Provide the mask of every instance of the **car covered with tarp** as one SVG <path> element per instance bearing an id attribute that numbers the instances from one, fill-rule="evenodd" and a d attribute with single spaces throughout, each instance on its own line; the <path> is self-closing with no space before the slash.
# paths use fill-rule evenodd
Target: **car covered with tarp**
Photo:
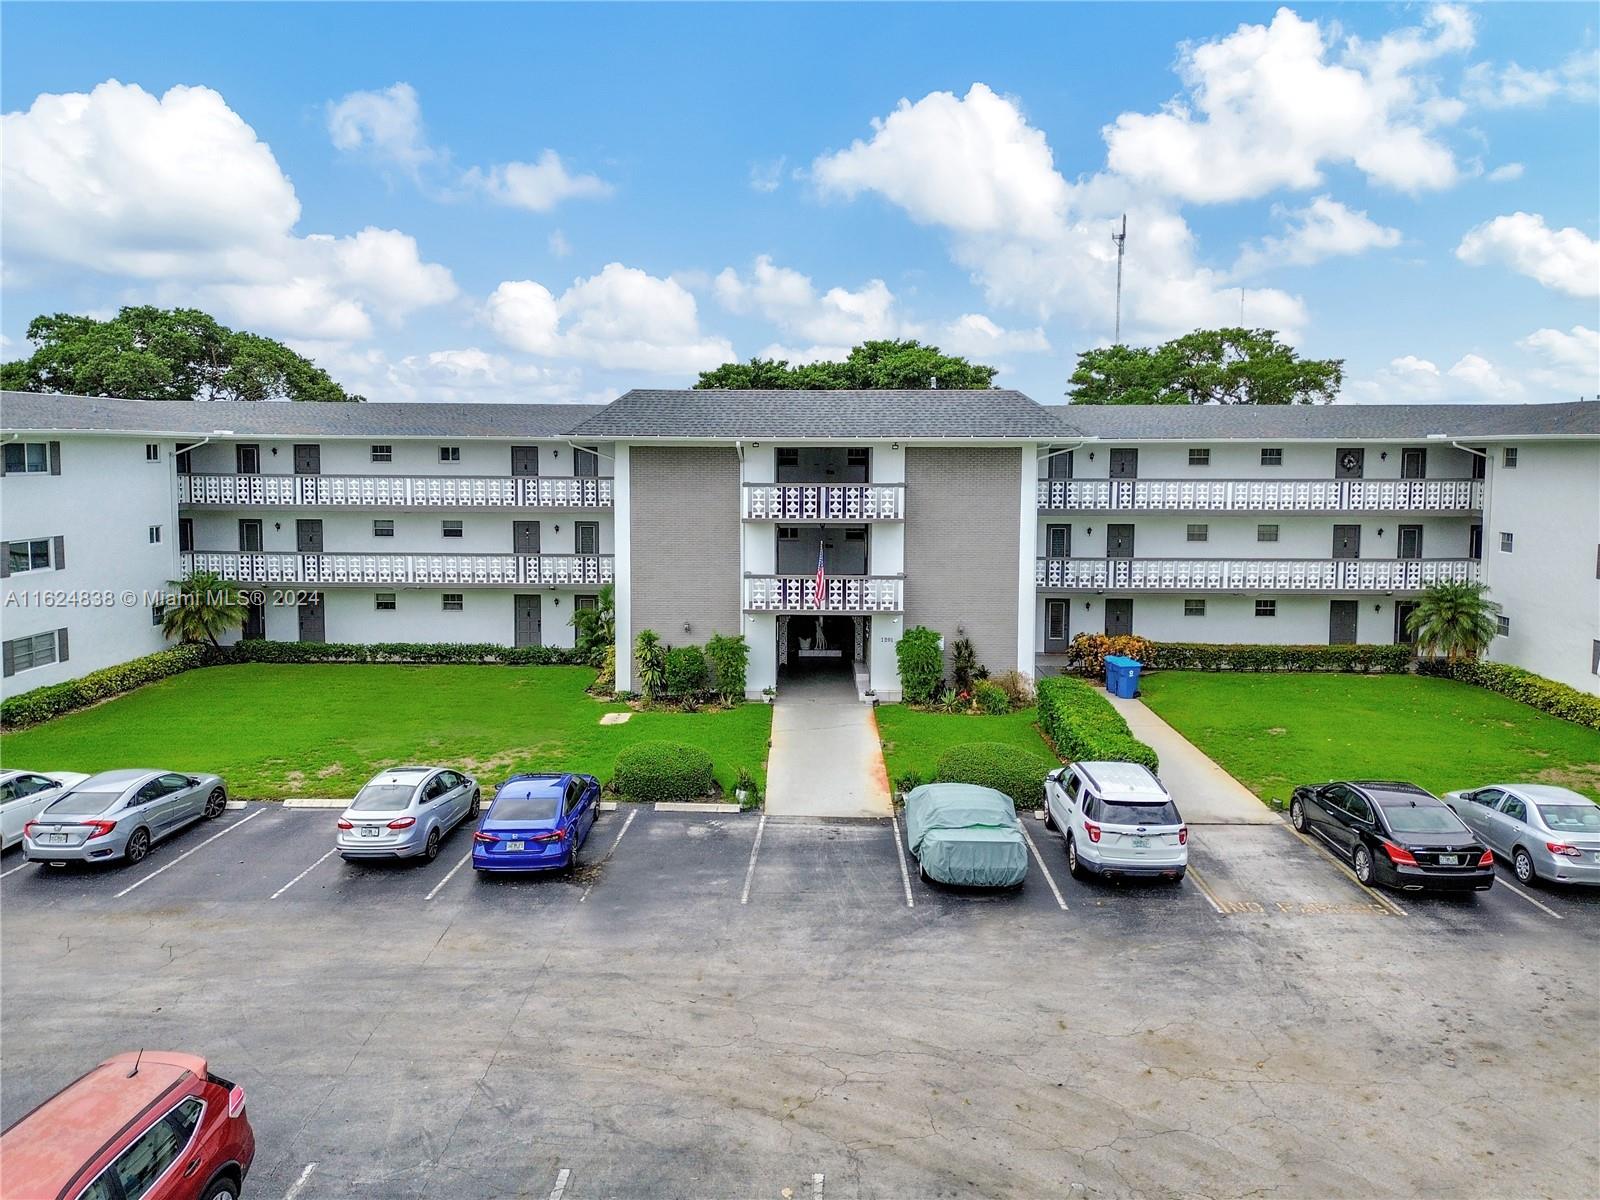
<path id="1" fill-rule="evenodd" d="M 905 810 L 907 848 L 917 861 L 924 878 L 951 885 L 1004 888 L 1022 884 L 1028 869 L 1028 847 L 1011 798 L 988 787 L 959 783 L 937 783 L 919 786 L 907 795 Z"/>

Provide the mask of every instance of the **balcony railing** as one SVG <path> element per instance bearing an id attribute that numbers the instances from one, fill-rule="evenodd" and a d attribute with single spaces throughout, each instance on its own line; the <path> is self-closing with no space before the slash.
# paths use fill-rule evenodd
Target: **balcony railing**
<path id="1" fill-rule="evenodd" d="M 185 552 L 180 555 L 180 570 L 213 572 L 223 579 L 240 583 L 333 586 L 578 586 L 607 584 L 613 581 L 613 555 L 525 554 L 377 554 L 249 552 Z"/>
<path id="2" fill-rule="evenodd" d="M 844 484 L 808 483 L 804 484 L 744 484 L 744 519 L 758 521 L 845 521 L 854 522 L 904 520 L 904 484 Z"/>
<path id="3" fill-rule="evenodd" d="M 1417 591 L 1440 582 L 1473 582 L 1479 578 L 1479 562 L 1469 559 L 1336 559 L 1318 560 L 1284 559 L 1231 560 L 1039 558 L 1036 563 L 1036 585 L 1047 590 L 1134 591 L 1361 592 Z"/>
<path id="4" fill-rule="evenodd" d="M 903 610 L 903 579 L 895 576 L 826 576 L 823 600 L 818 604 L 815 576 L 746 576 L 744 583 L 744 609 L 754 612 L 795 613 L 853 613 L 898 612 Z"/>
<path id="5" fill-rule="evenodd" d="M 1377 480 L 1351 479 L 1287 480 L 1044 479 L 1037 483 L 1038 508 L 1042 511 L 1153 511 L 1207 512 L 1238 511 L 1274 513 L 1312 512 L 1474 512 L 1483 508 L 1483 481 L 1466 479 Z"/>
<path id="6" fill-rule="evenodd" d="M 403 508 L 603 509 L 613 506 L 613 480 L 609 477 L 330 475 L 251 474 L 179 474 L 179 503 L 188 505 L 302 507 Z"/>

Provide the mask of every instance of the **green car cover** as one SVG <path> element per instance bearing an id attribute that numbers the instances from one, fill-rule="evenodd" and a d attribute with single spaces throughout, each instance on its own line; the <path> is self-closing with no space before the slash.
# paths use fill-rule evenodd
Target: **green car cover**
<path id="1" fill-rule="evenodd" d="M 1028 867 L 1028 850 L 1012 801 L 1006 795 L 990 788 L 960 783 L 938 783 L 919 786 L 908 795 L 905 808 L 907 846 L 928 876 L 942 883 L 971 886 L 1008 887 L 1023 883 Z"/>

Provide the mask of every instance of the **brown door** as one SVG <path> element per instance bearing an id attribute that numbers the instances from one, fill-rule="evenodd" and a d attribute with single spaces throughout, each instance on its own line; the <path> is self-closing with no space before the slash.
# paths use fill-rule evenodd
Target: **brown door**
<path id="1" fill-rule="evenodd" d="M 1109 474 L 1111 479 L 1128 478 L 1136 478 L 1138 474 L 1138 448 L 1114 448 L 1109 451 Z"/>
<path id="2" fill-rule="evenodd" d="M 513 530 L 514 554 L 540 554 L 540 525 L 538 521 L 513 521 Z"/>
<path id="3" fill-rule="evenodd" d="M 537 446 L 511 446 L 511 472 L 513 476 L 538 476 L 538 469 Z"/>
<path id="4" fill-rule="evenodd" d="M 320 474 L 320 444 L 295 444 L 293 448 L 294 464 L 294 473 L 299 474 Z"/>
<path id="5" fill-rule="evenodd" d="M 1106 526 L 1106 558 L 1134 558 L 1134 526 L 1130 524 L 1111 524 Z"/>
<path id="6" fill-rule="evenodd" d="M 1105 604 L 1105 633 L 1109 636 L 1118 636 L 1131 635 L 1133 631 L 1133 601 L 1130 597 L 1121 599 L 1106 599 Z"/>
<path id="7" fill-rule="evenodd" d="M 1332 555 L 1335 559 L 1356 559 L 1360 558 L 1361 527 L 1357 525 L 1334 525 Z"/>
<path id="8" fill-rule="evenodd" d="M 297 551 L 304 553 L 323 553 L 323 532 L 321 519 L 297 519 L 296 524 Z"/>
<path id="9" fill-rule="evenodd" d="M 1356 644 L 1357 636 L 1358 602 L 1354 600 L 1331 600 L 1330 608 L 1329 645 Z"/>

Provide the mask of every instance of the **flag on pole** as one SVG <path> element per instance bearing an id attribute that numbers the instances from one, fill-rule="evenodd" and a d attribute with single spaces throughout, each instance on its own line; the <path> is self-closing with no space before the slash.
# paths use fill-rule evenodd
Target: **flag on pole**
<path id="1" fill-rule="evenodd" d="M 826 578 L 824 564 L 824 548 L 820 543 L 815 579 L 814 604 L 818 609 L 825 607 L 825 598 Z"/>

